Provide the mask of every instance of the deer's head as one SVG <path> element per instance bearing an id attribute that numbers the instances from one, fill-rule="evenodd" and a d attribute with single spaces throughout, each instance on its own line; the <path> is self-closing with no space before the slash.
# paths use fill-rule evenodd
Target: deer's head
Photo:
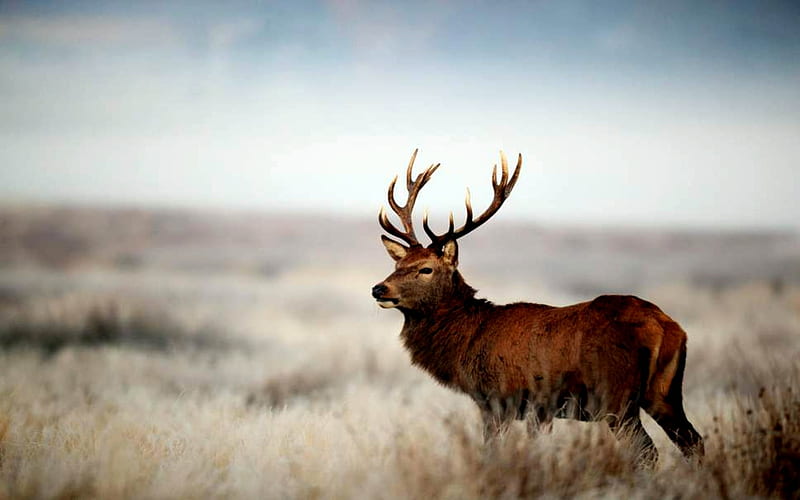
<path id="1" fill-rule="evenodd" d="M 457 278 L 458 252 L 457 239 L 469 233 L 487 221 L 502 205 L 509 195 L 519 177 L 522 161 L 520 154 L 513 175 L 509 177 L 507 161 L 504 154 L 500 152 L 502 172 L 500 180 L 497 179 L 497 165 L 493 169 L 492 182 L 495 197 L 489 207 L 476 218 L 474 218 L 468 189 L 465 202 L 466 208 L 466 222 L 456 230 L 452 212 L 449 218 L 449 227 L 445 233 L 438 235 L 429 228 L 427 213 L 423 215 L 423 229 L 432 242 L 425 248 L 418 240 L 413 227 L 412 213 L 419 191 L 429 180 L 440 164 L 432 165 L 414 179 L 411 172 L 418 151 L 414 150 L 405 175 L 408 197 L 404 206 L 399 205 L 393 195 L 397 177 L 389 184 L 388 203 L 401 221 L 403 229 L 399 229 L 391 223 L 384 209 L 379 212 L 379 223 L 387 233 L 400 239 L 402 243 L 383 235 L 382 241 L 387 251 L 395 262 L 395 271 L 384 280 L 373 287 L 372 294 L 381 307 L 413 311 L 428 308 L 451 296 L 461 280 Z"/>

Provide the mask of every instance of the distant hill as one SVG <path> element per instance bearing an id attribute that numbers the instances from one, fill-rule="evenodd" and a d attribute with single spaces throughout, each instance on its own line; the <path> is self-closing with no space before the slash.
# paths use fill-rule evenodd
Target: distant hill
<path id="1" fill-rule="evenodd" d="M 0 206 L 0 269 L 37 268 L 77 271 L 87 268 L 111 268 L 133 271 L 149 267 L 171 272 L 249 273 L 269 278 L 291 269 L 306 266 L 372 266 L 387 268 L 390 264 L 379 241 L 380 229 L 375 220 L 296 214 L 59 206 Z M 472 272 L 510 280 L 544 280 L 547 284 L 580 293 L 633 290 L 659 281 L 684 280 L 697 285 L 719 288 L 747 280 L 768 280 L 778 285 L 800 282 L 800 237 L 797 233 L 770 231 L 710 231 L 654 229 L 557 227 L 530 223 L 508 223 L 498 219 L 461 241 L 461 264 Z"/>

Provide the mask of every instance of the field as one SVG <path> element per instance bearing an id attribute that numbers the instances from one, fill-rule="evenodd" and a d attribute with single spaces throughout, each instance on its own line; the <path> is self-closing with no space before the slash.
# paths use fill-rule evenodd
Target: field
<path id="1" fill-rule="evenodd" d="M 524 300 L 564 305 L 606 292 L 634 293 L 657 303 L 689 332 L 689 352 L 684 389 L 688 417 L 706 439 L 706 458 L 700 467 L 686 462 L 656 424 L 643 416 L 662 458 L 654 471 L 635 468 L 624 434 L 618 438 L 600 424 L 557 421 L 552 433 L 529 440 L 520 424 L 494 448 L 483 448 L 479 413 L 468 398 L 440 386 L 411 364 L 397 337 L 403 320 L 397 311 L 380 311 L 369 296 L 370 287 L 390 272 L 392 264 L 379 242 L 376 221 L 293 215 L 67 207 L 8 206 L 0 209 L 0 498 L 478 498 L 497 497 L 718 498 L 765 497 L 800 498 L 800 236 L 793 233 L 556 227 L 496 222 L 467 237 L 461 246 L 461 269 L 468 282 L 497 303 Z"/>

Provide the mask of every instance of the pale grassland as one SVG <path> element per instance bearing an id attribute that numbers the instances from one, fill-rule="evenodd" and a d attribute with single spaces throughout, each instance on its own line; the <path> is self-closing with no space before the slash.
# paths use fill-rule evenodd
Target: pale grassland
<path id="1" fill-rule="evenodd" d="M 696 498 L 797 497 L 800 487 L 800 253 L 795 236 L 674 234 L 655 231 L 611 234 L 525 227 L 478 232 L 462 246 L 462 268 L 469 282 L 497 302 L 527 300 L 558 304 L 587 299 L 602 290 L 634 292 L 659 304 L 689 331 L 689 354 L 684 388 L 688 416 L 706 438 L 707 456 L 702 468 L 689 465 L 649 417 L 644 420 L 662 455 L 656 471 L 636 470 L 627 446 L 601 425 L 557 421 L 553 433 L 529 440 L 519 425 L 494 449 L 482 447 L 478 412 L 467 398 L 441 387 L 411 365 L 399 341 L 400 313 L 379 310 L 369 297 L 369 287 L 388 273 L 392 265 L 376 240 L 377 225 L 253 216 L 244 217 L 42 208 L 0 212 L 5 244 L 0 247 L 0 498 L 600 498 Z"/>
<path id="2" fill-rule="evenodd" d="M 300 271 L 272 280 L 149 276 L 107 273 L 64 275 L 30 272 L 5 276 L 30 294 L 2 310 L 5 348 L 0 352 L 0 498 L 395 498 L 572 497 L 685 497 L 798 496 L 800 447 L 800 290 L 790 287 L 777 293 L 766 284 L 748 283 L 715 293 L 678 284 L 651 289 L 644 293 L 680 320 L 691 335 L 685 389 L 689 417 L 707 438 L 708 455 L 703 468 L 688 465 L 651 420 L 646 423 L 662 454 L 656 472 L 635 470 L 627 450 L 601 425 L 558 421 L 553 433 L 530 442 L 519 427 L 495 450 L 484 450 L 479 439 L 479 416 L 467 398 L 440 387 L 410 365 L 398 341 L 400 314 L 375 309 L 361 285 L 373 279 L 362 270 L 340 269 L 325 273 Z M 506 286 L 486 278 L 486 294 L 503 300 L 512 294 L 554 302 L 570 300 L 519 284 Z M 69 292 L 59 291 L 62 282 L 70 282 Z"/>

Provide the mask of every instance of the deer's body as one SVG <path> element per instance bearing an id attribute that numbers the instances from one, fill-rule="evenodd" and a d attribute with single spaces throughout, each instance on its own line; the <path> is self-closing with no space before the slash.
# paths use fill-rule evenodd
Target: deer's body
<path id="1" fill-rule="evenodd" d="M 540 304 L 520 303 L 498 306 L 479 299 L 439 309 L 433 316 L 407 314 L 401 336 L 414 364 L 427 371 L 442 384 L 470 395 L 483 410 L 495 413 L 494 418 L 513 419 L 536 418 L 539 423 L 547 423 L 554 417 L 565 417 L 587 420 L 612 416 L 621 416 L 645 403 L 648 408 L 664 404 L 678 369 L 682 370 L 687 336 L 678 325 L 653 304 L 631 296 L 601 296 L 592 301 L 564 307 L 554 307 Z"/>
<path id="2" fill-rule="evenodd" d="M 486 221 L 508 196 L 519 174 L 521 158 L 513 177 L 509 180 L 504 156 L 502 180 L 498 183 L 494 175 L 495 202 L 475 221 L 467 198 L 467 224 L 455 231 L 451 220 L 450 228 L 444 236 L 434 235 L 425 221 L 425 230 L 434 242 L 427 249 L 418 244 L 409 217 L 418 191 L 437 167 L 432 167 L 411 182 L 412 159 L 407 175 L 409 202 L 400 208 L 392 197 L 394 182 L 390 187 L 390 205 L 401 216 L 406 232 L 393 228 L 382 211 L 379 222 L 387 231 L 409 243 L 408 247 L 383 236 L 384 245 L 396 263 L 396 271 L 372 290 L 381 307 L 400 309 L 405 319 L 401 336 L 414 364 L 428 371 L 440 383 L 469 395 L 481 409 L 487 438 L 494 436 L 514 419 L 527 419 L 531 432 L 548 427 L 554 417 L 605 421 L 615 429 L 625 425 L 639 438 L 642 458 L 651 463 L 657 454 L 639 419 L 640 407 L 652 415 L 687 456 L 702 452 L 702 439 L 686 418 L 682 402 L 682 382 L 686 356 L 686 335 L 679 325 L 652 303 L 632 296 L 601 296 L 591 301 L 563 307 L 529 303 L 498 305 L 477 297 L 457 270 L 457 239 Z"/>

